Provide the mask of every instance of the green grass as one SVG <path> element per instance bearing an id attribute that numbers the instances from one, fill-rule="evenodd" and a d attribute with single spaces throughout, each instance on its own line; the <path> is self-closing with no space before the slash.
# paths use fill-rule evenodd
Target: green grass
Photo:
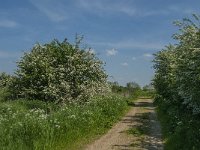
<path id="1" fill-rule="evenodd" d="M 127 129 L 127 133 L 132 135 L 139 136 L 145 135 L 144 134 L 145 132 L 141 126 L 137 126 L 139 127 L 133 127 L 128 130 Z"/>
<path id="2" fill-rule="evenodd" d="M 144 135 L 148 134 L 149 130 L 149 113 L 144 113 L 142 114 L 137 116 L 138 118 L 138 122 L 139 124 L 132 127 L 128 130 L 127 131 L 128 134 L 134 135 L 139 137 Z"/>
<path id="3" fill-rule="evenodd" d="M 199 150 L 200 148 L 200 132 L 199 126 L 200 128 L 200 121 L 198 116 L 194 117 L 190 116 L 186 113 L 184 113 L 180 116 L 177 119 L 177 116 L 173 115 L 169 115 L 166 111 L 161 109 L 162 108 L 157 108 L 157 111 L 158 117 L 160 121 L 162 130 L 162 134 L 165 142 L 164 145 L 164 149 L 167 150 Z"/>
<path id="4" fill-rule="evenodd" d="M 88 104 L 80 106 L 81 105 L 69 105 L 60 107 L 52 105 L 51 103 L 47 104 L 38 100 L 32 101 L 20 100 L 5 102 L 0 102 L 0 148 L 4 150 L 13 150 L 11 149 L 20 150 L 46 150 L 77 149 L 95 137 L 104 133 L 121 117 L 128 108 L 127 102 L 124 98 L 117 96 L 105 96 L 101 97 L 97 97 L 91 100 Z"/>

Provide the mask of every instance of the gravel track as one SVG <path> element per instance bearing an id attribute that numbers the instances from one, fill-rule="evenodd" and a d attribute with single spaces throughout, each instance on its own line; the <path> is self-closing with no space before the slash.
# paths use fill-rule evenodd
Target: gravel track
<path id="1" fill-rule="evenodd" d="M 155 109 L 153 106 L 153 101 L 150 99 L 142 99 L 142 98 L 138 100 L 133 104 L 132 105 L 130 111 L 117 123 L 104 135 L 97 140 L 90 144 L 86 146 L 85 150 L 163 150 L 163 143 L 161 137 L 161 131 L 159 122 L 157 120 Z M 132 134 L 128 134 L 127 131 L 134 127 L 139 125 L 144 126 L 149 129 L 148 130 L 144 135 L 138 137 L 138 136 Z M 148 114 L 147 123 L 144 123 L 140 117 L 145 114 Z"/>

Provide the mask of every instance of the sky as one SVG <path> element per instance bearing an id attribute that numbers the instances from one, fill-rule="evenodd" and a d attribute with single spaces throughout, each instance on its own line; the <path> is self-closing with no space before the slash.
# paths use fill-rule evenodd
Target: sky
<path id="1" fill-rule="evenodd" d="M 0 0 L 0 72 L 6 72 L 12 74 L 17 68 L 16 63 L 25 52 L 30 51 L 33 46 L 38 42 L 42 44 L 50 42 L 54 39 L 63 40 L 67 38 L 72 44 L 75 40 L 76 34 L 84 36 L 83 43 L 87 48 L 91 47 L 93 51 L 101 60 L 105 62 L 105 69 L 109 76 L 109 81 L 116 81 L 125 86 L 127 82 L 136 82 L 143 86 L 150 83 L 154 76 L 153 63 L 153 54 L 164 48 L 170 43 L 174 43 L 172 35 L 179 30 L 173 25 L 173 21 L 187 17 L 191 17 L 193 13 L 199 14 L 200 0 L 112 0 Z"/>

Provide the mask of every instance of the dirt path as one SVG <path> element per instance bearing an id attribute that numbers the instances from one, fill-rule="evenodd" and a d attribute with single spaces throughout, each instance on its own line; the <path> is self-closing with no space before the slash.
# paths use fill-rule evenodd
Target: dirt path
<path id="1" fill-rule="evenodd" d="M 103 136 L 90 145 L 87 146 L 85 150 L 161 150 L 164 148 L 162 147 L 161 132 L 159 123 L 157 120 L 153 105 L 151 99 L 140 99 L 133 104 L 132 103 L 132 107 L 125 117 L 122 118 L 120 122 L 119 122 Z"/>

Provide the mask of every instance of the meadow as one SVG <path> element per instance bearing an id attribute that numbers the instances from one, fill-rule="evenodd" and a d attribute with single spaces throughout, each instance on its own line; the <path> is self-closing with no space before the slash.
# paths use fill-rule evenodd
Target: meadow
<path id="1" fill-rule="evenodd" d="M 48 150 L 73 149 L 77 149 L 87 143 L 95 137 L 104 133 L 125 113 L 128 107 L 127 102 L 123 97 L 115 96 L 101 96 L 94 98 L 88 103 L 84 105 L 74 105 L 74 104 L 62 106 L 57 106 L 52 103 L 47 103 L 36 100 L 28 101 L 23 99 L 19 100 L 2 102 L 0 104 L 0 149 L 5 150 L 27 150 L 33 149 L 36 150 Z"/>

